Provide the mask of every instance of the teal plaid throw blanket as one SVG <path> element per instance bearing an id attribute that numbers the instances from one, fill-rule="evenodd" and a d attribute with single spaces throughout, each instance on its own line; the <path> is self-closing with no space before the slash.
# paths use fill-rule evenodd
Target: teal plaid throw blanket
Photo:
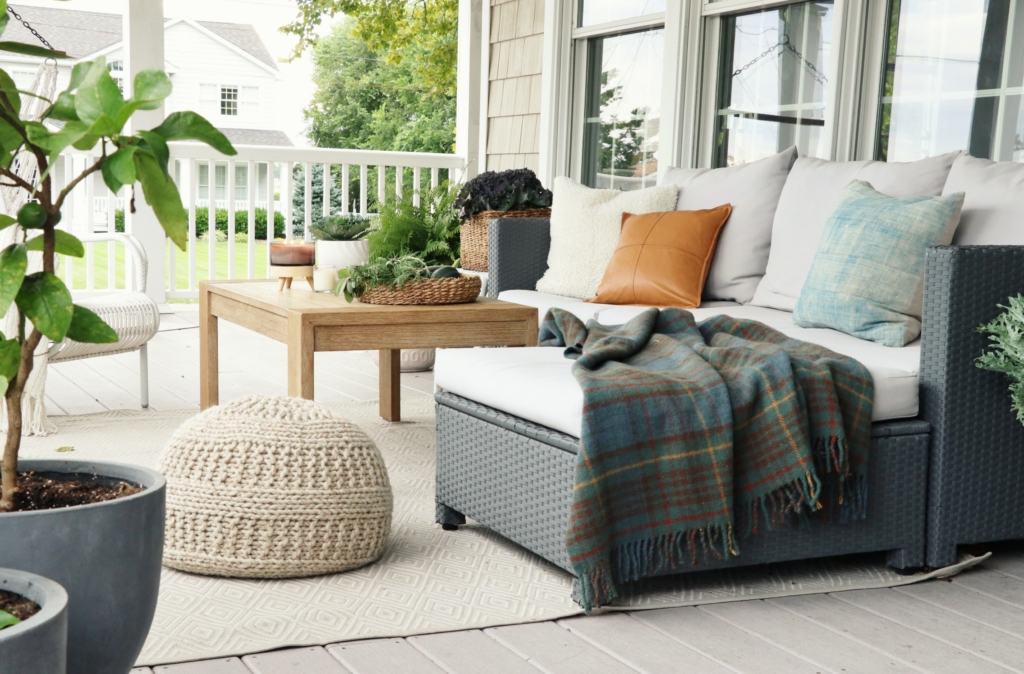
<path id="1" fill-rule="evenodd" d="M 690 312 L 673 308 L 648 310 L 621 327 L 587 323 L 560 309 L 551 309 L 540 326 L 540 346 L 564 346 L 584 395 L 581 449 L 576 461 L 574 494 L 566 542 L 568 555 L 581 583 L 584 609 L 609 603 L 617 596 L 616 585 L 714 559 L 740 554 L 738 541 L 747 535 L 812 516 L 840 522 L 866 515 L 866 477 L 873 395 L 873 379 L 860 363 L 822 347 L 792 339 L 758 322 L 716 316 L 697 324 Z"/>

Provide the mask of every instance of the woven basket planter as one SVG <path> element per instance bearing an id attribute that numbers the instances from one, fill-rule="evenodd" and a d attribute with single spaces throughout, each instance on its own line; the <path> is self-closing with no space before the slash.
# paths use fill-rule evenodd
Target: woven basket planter
<path id="1" fill-rule="evenodd" d="M 408 282 L 401 288 L 397 289 L 387 286 L 379 286 L 366 290 L 359 299 L 362 303 L 396 305 L 434 305 L 467 303 L 475 301 L 479 296 L 482 285 L 480 277 L 473 275 L 466 275 L 456 278 L 427 279 Z"/>
<path id="2" fill-rule="evenodd" d="M 494 218 L 549 218 L 551 213 L 550 208 L 535 208 L 508 212 L 496 211 L 485 211 L 477 214 L 471 219 L 463 224 L 460 230 L 461 266 L 465 269 L 484 272 L 488 271 L 488 220 Z"/>

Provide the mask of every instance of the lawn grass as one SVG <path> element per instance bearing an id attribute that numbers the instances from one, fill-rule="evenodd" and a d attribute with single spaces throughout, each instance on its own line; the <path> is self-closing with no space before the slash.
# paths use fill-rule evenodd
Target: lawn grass
<path id="1" fill-rule="evenodd" d="M 93 277 L 95 290 L 108 289 L 109 249 L 106 243 L 88 244 L 94 248 Z M 175 249 L 175 290 L 181 291 L 189 289 L 189 252 Z M 196 251 L 196 282 L 210 279 L 208 259 L 209 241 L 197 240 L 192 242 Z M 234 278 L 244 278 L 248 276 L 248 242 L 235 242 Z M 215 245 L 215 270 L 217 279 L 228 279 L 228 243 L 218 241 Z M 85 259 L 75 259 L 70 261 L 73 278 L 70 286 L 74 291 L 87 288 L 87 267 Z M 114 264 L 115 288 L 125 288 L 125 252 L 122 244 L 115 244 Z M 267 268 L 267 245 L 265 241 L 257 241 L 255 245 L 254 278 L 266 278 Z M 170 248 L 173 244 L 168 241 L 165 261 L 167 272 L 165 280 L 166 286 L 170 290 Z M 68 283 L 68 258 L 62 256 L 59 275 Z"/>

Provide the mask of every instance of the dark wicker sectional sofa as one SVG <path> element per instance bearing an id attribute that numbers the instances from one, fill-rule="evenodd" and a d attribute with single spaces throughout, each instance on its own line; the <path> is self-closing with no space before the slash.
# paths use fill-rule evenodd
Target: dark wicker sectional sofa
<path id="1" fill-rule="evenodd" d="M 874 424 L 869 477 L 869 512 L 867 520 L 844 525 L 821 524 L 753 536 L 742 542 L 740 557 L 683 571 L 886 550 L 890 566 L 899 569 L 946 566 L 956 561 L 956 545 L 1024 537 L 1024 439 L 1024 430 L 1010 409 L 1004 376 L 978 369 L 973 363 L 986 344 L 976 327 L 995 316 L 1008 296 L 1024 290 L 1024 247 L 952 246 L 931 248 L 927 254 L 920 384 L 920 414 L 918 419 L 882 422 Z M 437 521 L 449 529 L 470 517 L 571 572 L 564 548 L 573 481 L 573 464 L 578 448 L 578 439 L 440 390 L 437 394 Z M 487 294 L 493 297 L 504 290 L 533 288 L 545 270 L 549 243 L 549 221 L 541 219 L 497 219 L 490 222 L 490 275 Z"/>

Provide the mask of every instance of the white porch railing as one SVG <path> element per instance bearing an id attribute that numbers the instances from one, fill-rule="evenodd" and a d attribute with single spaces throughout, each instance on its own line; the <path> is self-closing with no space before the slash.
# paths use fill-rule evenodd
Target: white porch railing
<path id="1" fill-rule="evenodd" d="M 313 165 L 324 167 L 320 179 L 320 211 L 325 215 L 374 215 L 379 203 L 398 196 L 411 187 L 417 203 L 419 192 L 448 180 L 459 181 L 465 168 L 465 159 L 456 155 L 269 146 L 235 146 L 239 153 L 230 159 L 203 144 L 179 142 L 171 144 L 171 170 L 188 211 L 189 233 L 186 252 L 167 242 L 165 251 L 146 251 L 150 258 L 165 254 L 167 298 L 186 299 L 198 297 L 198 282 L 213 278 L 266 278 L 269 261 L 269 242 L 275 238 L 277 214 L 283 215 L 285 239 L 301 236 L 308 239 L 313 220 Z M 124 209 L 131 196 L 123 191 L 113 196 L 98 175 L 81 183 L 66 203 L 62 227 L 76 234 L 115 231 L 116 211 Z M 115 244 L 87 244 L 85 259 L 62 259 L 62 275 L 70 288 L 77 291 L 99 291 L 124 286 L 124 279 L 131 277 L 124 266 L 132 263 Z M 199 166 L 206 165 L 208 180 L 216 180 L 216 166 L 226 166 L 226 190 L 246 189 L 246 199 L 199 199 Z M 69 150 L 55 175 L 57 181 L 85 167 L 96 155 Z M 197 232 L 197 218 L 215 224 L 217 210 L 227 210 L 227 237 L 219 242 L 217 234 Z M 301 218 L 293 207 L 297 167 L 302 166 L 303 198 Z M 266 230 L 257 238 L 257 209 L 266 209 Z M 244 177 L 236 184 L 236 168 L 244 166 Z M 243 226 L 236 226 L 236 214 L 245 213 Z M 264 185 L 260 182 L 261 164 L 266 166 Z"/>

